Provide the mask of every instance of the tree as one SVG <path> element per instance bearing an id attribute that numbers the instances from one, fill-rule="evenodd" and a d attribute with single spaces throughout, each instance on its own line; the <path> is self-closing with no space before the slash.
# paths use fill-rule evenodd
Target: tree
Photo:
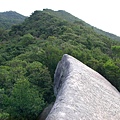
<path id="1" fill-rule="evenodd" d="M 120 68 L 117 66 L 115 64 L 112 60 L 108 60 L 104 65 L 104 71 L 105 73 L 104 74 L 107 79 L 119 90 L 120 90 Z"/>
<path id="2" fill-rule="evenodd" d="M 22 37 L 21 38 L 21 43 L 24 47 L 30 45 L 28 44 L 32 44 L 34 40 L 34 37 L 29 33 L 27 34 L 26 34 Z"/>
<path id="3" fill-rule="evenodd" d="M 51 77 L 48 70 L 42 63 L 38 62 L 34 62 L 29 64 L 28 65 L 26 69 L 27 71 L 26 75 L 31 84 L 33 85 L 38 89 L 40 93 L 42 93 L 45 100 L 45 102 L 50 103 L 53 99 L 53 90 Z"/>
<path id="4" fill-rule="evenodd" d="M 8 120 L 9 116 L 9 114 L 4 111 L 5 107 L 5 103 L 4 105 L 5 101 L 4 101 L 6 96 L 4 92 L 4 89 L 0 89 L 0 120 Z"/>
<path id="5" fill-rule="evenodd" d="M 0 120 L 8 120 L 9 116 L 9 114 L 7 113 L 2 112 L 1 114 L 0 112 Z"/>
<path id="6" fill-rule="evenodd" d="M 0 28 L 0 42 L 3 41 L 7 41 L 9 36 L 8 33 L 8 31 Z"/>
<path id="7" fill-rule="evenodd" d="M 9 104 L 7 112 L 10 114 L 11 120 L 13 117 L 13 119 L 17 118 L 17 120 L 26 119 L 26 120 L 30 120 L 35 119 L 38 114 L 43 108 L 45 104 L 41 94 L 39 94 L 37 90 L 31 87 L 31 85 L 29 81 L 25 79 L 19 79 L 14 85 L 11 95 L 8 99 L 9 100 Z"/>
<path id="8" fill-rule="evenodd" d="M 112 46 L 112 50 L 114 54 L 113 56 L 116 58 L 118 57 L 119 59 L 120 55 L 120 46 L 114 45 L 116 46 Z"/>
<path id="9" fill-rule="evenodd" d="M 10 67 L 8 66 L 0 66 L 0 86 L 1 90 L 3 87 L 5 90 L 10 88 L 12 85 L 10 78 Z"/>

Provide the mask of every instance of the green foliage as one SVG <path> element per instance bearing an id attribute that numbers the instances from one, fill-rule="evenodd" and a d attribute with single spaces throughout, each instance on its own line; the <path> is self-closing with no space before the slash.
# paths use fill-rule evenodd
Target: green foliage
<path id="1" fill-rule="evenodd" d="M 20 119 L 19 120 L 23 119 L 27 119 L 27 120 L 31 119 L 35 119 L 35 118 L 38 114 L 43 108 L 45 104 L 43 98 L 42 99 L 42 94 L 39 94 L 37 90 L 31 87 L 31 86 L 28 80 L 24 79 L 20 79 L 14 84 L 13 89 L 11 95 L 8 99 L 9 104 L 10 106 L 7 111 L 8 111 L 9 114 L 10 112 L 11 118 L 15 119 L 14 118 Z"/>
<path id="2" fill-rule="evenodd" d="M 5 30 L 0 28 L 0 42 L 5 41 L 7 41 L 9 36 L 8 31 Z"/>
<path id="3" fill-rule="evenodd" d="M 31 16 L 30 18 L 27 18 L 23 24 L 18 26 L 13 26 L 11 31 L 10 32 L 11 35 L 15 34 L 18 35 L 23 35 L 29 33 L 35 37 L 40 37 L 42 35 L 43 37 L 43 34 L 45 38 L 48 38 L 48 36 L 52 36 L 53 35 L 57 36 L 60 33 L 61 34 L 65 31 L 61 30 L 63 25 L 68 25 L 66 21 L 62 20 L 60 20 L 57 18 L 45 12 L 43 12 L 35 11 Z"/>
<path id="4" fill-rule="evenodd" d="M 7 88 L 11 87 L 12 83 L 10 79 L 9 80 L 10 76 L 11 76 L 9 70 L 10 72 L 10 67 L 8 66 L 0 66 L 0 88 L 2 89 L 3 88 Z"/>
<path id="5" fill-rule="evenodd" d="M 5 12 L 1 12 L 0 15 L 0 28 L 6 29 L 10 29 L 12 25 L 15 25 L 23 22 L 26 17 L 20 14 L 13 11 L 9 11 Z"/>
<path id="6" fill-rule="evenodd" d="M 7 120 L 9 118 L 9 114 L 7 113 L 0 113 L 0 120 Z"/>
<path id="7" fill-rule="evenodd" d="M 33 43 L 34 42 L 34 38 L 29 32 L 28 34 L 25 34 L 22 38 L 21 36 L 20 43 L 23 47 L 29 46 L 28 45 Z"/>
<path id="8" fill-rule="evenodd" d="M 115 64 L 112 60 L 108 60 L 104 65 L 104 68 L 105 76 L 113 85 L 117 87 L 120 92 L 120 73 L 119 75 L 120 71 L 120 68 L 116 65 Z M 109 76 L 108 77 L 108 75 L 109 75 Z M 116 80 L 116 78 L 117 78 L 117 79 Z"/>
<path id="9" fill-rule="evenodd" d="M 53 98 L 52 97 L 51 90 L 52 92 L 52 82 L 51 77 L 47 68 L 39 62 L 35 62 L 28 64 L 26 68 L 27 72 L 26 75 L 31 84 L 34 85 L 38 90 L 40 94 L 41 92 L 44 98 L 45 102 L 49 103 L 52 102 Z M 49 99 L 49 96 L 51 96 L 51 99 Z"/>
<path id="10" fill-rule="evenodd" d="M 112 45 L 112 50 L 114 54 L 113 53 L 113 58 L 120 58 L 120 46 L 114 45 L 113 47 Z"/>
<path id="11" fill-rule="evenodd" d="M 36 11 L 21 24 L 13 26 L 9 31 L 4 30 L 0 29 L 1 36 L 0 37 L 0 107 L 0 119 L 4 119 L 13 120 L 15 119 L 20 120 L 35 120 L 38 115 L 44 108 L 46 106 L 52 102 L 54 102 L 53 86 L 54 74 L 57 64 L 61 58 L 63 54 L 69 54 L 73 56 L 84 63 L 92 68 L 101 74 L 106 78 L 120 91 L 120 45 L 120 41 L 115 41 L 105 36 L 101 35 L 94 31 L 94 29 L 84 22 L 64 11 L 55 12 L 48 10 L 42 11 Z"/>

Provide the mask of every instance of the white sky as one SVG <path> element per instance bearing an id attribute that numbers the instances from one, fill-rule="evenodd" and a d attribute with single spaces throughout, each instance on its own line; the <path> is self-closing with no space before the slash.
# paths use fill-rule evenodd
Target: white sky
<path id="1" fill-rule="evenodd" d="M 93 26 L 94 26 L 107 32 L 109 32 L 117 35 L 120 36 L 120 19 L 119 15 L 120 9 L 120 0 L 0 0 L 0 12 L 8 11 L 10 10 L 15 11 L 23 15 L 28 16 L 36 10 L 42 10 L 45 8 L 51 9 L 54 10 L 64 10 L 79 18 Z"/>

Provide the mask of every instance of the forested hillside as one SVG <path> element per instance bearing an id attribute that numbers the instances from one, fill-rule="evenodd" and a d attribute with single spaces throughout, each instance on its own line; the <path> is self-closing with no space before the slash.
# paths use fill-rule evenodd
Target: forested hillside
<path id="1" fill-rule="evenodd" d="M 53 88 L 53 78 L 55 69 L 58 62 L 65 53 L 73 56 L 84 63 L 92 68 L 97 71 L 106 78 L 120 91 L 120 42 L 99 34 L 92 29 L 92 28 L 87 26 L 80 21 L 69 22 L 68 20 L 59 17 L 48 10 L 47 11 L 35 11 L 30 17 L 26 18 L 24 22 L 18 25 L 12 27 L 10 31 L 2 30 L 0 32 L 1 36 L 0 37 L 0 97 L 0 120 L 35 120 L 39 113 L 41 113 L 44 108 L 49 104 L 54 101 Z"/>
<path id="2" fill-rule="evenodd" d="M 12 25 L 15 25 L 23 22 L 26 17 L 16 12 L 12 11 L 9 11 L 5 12 L 0 12 L 0 30 L 1 28 L 4 29 L 10 29 Z"/>
<path id="3" fill-rule="evenodd" d="M 120 37 L 115 35 L 111 33 L 106 32 L 95 27 L 91 25 L 76 17 L 67 12 L 62 10 L 56 11 L 54 11 L 49 9 L 45 9 L 43 10 L 55 16 L 63 19 L 68 21 L 69 22 L 75 23 L 73 22 L 78 21 L 82 23 L 80 24 L 84 24 L 84 25 L 93 29 L 94 29 L 94 31 L 101 35 L 107 36 L 108 37 L 114 40 L 116 40 L 120 41 Z"/>

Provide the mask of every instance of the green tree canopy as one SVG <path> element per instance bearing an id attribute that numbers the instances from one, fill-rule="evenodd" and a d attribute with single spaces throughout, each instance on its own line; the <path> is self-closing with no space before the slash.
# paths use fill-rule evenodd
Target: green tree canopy
<path id="1" fill-rule="evenodd" d="M 24 79 L 19 79 L 14 85 L 11 95 L 8 99 L 9 100 L 8 103 L 9 101 L 9 106 L 7 110 L 11 117 L 11 118 L 15 119 L 16 118 L 20 120 L 22 119 L 26 119 L 29 120 L 35 118 L 38 114 L 43 108 L 45 104 L 41 94 L 35 89 L 32 87 L 31 86 L 30 82 L 28 80 Z"/>

